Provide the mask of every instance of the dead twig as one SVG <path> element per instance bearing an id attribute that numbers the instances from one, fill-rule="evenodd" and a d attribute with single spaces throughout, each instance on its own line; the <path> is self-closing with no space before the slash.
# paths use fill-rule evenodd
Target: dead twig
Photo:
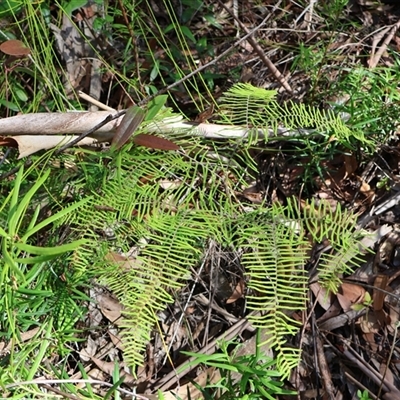
<path id="1" fill-rule="evenodd" d="M 116 112 L 116 110 L 95 99 L 87 94 L 81 91 L 78 91 L 78 93 L 79 97 L 88 102 L 94 105 L 103 110 L 111 112 Z"/>
<path id="2" fill-rule="evenodd" d="M 314 5 L 316 2 L 316 0 L 310 0 L 310 3 L 304 19 L 306 28 L 309 32 L 310 28 L 312 21 L 314 9 Z"/>
<path id="3" fill-rule="evenodd" d="M 110 114 L 101 122 L 95 126 L 91 129 L 82 134 L 73 140 L 70 141 L 55 151 L 55 155 L 57 155 L 69 148 L 73 146 L 79 142 L 83 139 L 92 134 L 108 123 L 126 114 L 126 110 L 124 110 L 120 112 L 115 114 L 114 115 Z"/>
<path id="4" fill-rule="evenodd" d="M 332 381 L 331 376 L 326 358 L 324 351 L 322 342 L 318 334 L 315 339 L 316 341 L 316 346 L 319 368 L 326 392 L 330 399 L 334 400 L 336 398 L 335 393 L 335 389 Z"/>
<path id="5" fill-rule="evenodd" d="M 225 6 L 221 0 L 218 0 L 218 2 L 237 22 L 243 31 L 246 32 L 248 41 L 259 56 L 263 62 L 271 72 L 277 80 L 289 93 L 293 93 L 292 89 L 282 74 L 275 66 L 272 62 L 265 54 L 263 50 L 260 45 L 256 42 L 252 36 L 254 30 L 250 32 L 246 26 L 236 16 L 229 8 Z"/>
<path id="6" fill-rule="evenodd" d="M 378 385 L 382 385 L 382 387 L 385 392 L 389 392 L 393 396 L 398 396 L 390 398 L 400 398 L 400 391 L 391 383 L 386 379 L 377 371 L 373 369 L 369 363 L 368 363 L 353 350 L 349 347 L 348 349 L 343 351 L 342 354 L 349 360 L 355 363 L 359 369 L 373 381 Z"/>
<path id="7" fill-rule="evenodd" d="M 143 106 L 158 96 L 165 93 L 209 67 L 227 55 L 230 51 L 241 43 L 246 40 L 263 26 L 269 18 L 268 15 L 261 23 L 236 42 L 229 48 L 218 56 L 208 63 L 198 68 L 179 80 L 170 85 L 165 87 L 154 94 L 145 98 L 138 103 L 139 106 Z M 126 114 L 126 109 L 114 115 L 110 115 L 104 119 L 104 120 L 93 128 L 82 134 L 77 138 L 69 142 L 57 150 L 56 155 L 71 147 L 83 139 L 96 131 L 109 122 Z M 0 176 L 1 181 L 2 180 L 14 174 L 19 170 L 20 166 L 15 168 Z M 32 164 L 33 161 L 27 160 L 24 165 L 26 167 Z"/>
<path id="8" fill-rule="evenodd" d="M 167 390 L 172 386 L 178 382 L 184 376 L 196 366 L 190 364 L 194 362 L 196 358 L 195 357 L 191 357 L 184 363 L 179 367 L 180 373 L 175 369 L 154 384 L 152 388 L 153 391 L 161 390 L 163 392 Z M 241 332 L 247 329 L 250 323 L 247 319 L 242 319 L 232 326 L 225 332 L 217 338 L 212 341 L 202 349 L 198 353 L 205 354 L 210 354 L 214 353 L 217 347 L 218 341 L 225 340 L 225 341 L 230 340 L 237 336 Z"/>
<path id="9" fill-rule="evenodd" d="M 364 390 L 368 391 L 369 398 L 370 396 L 372 400 L 379 400 L 378 397 L 377 397 L 372 393 L 363 385 L 356 379 L 350 374 L 346 371 L 345 370 L 344 374 L 349 381 L 350 381 L 361 390 L 366 391 Z"/>
<path id="10" fill-rule="evenodd" d="M 383 54 L 386 50 L 388 45 L 400 27 L 400 21 L 397 22 L 397 23 L 393 25 L 381 46 L 380 46 L 378 50 L 374 55 L 374 49 L 382 37 L 386 34 L 387 30 L 385 30 L 381 32 L 374 38 L 372 54 L 368 62 L 369 67 L 372 68 L 376 67 L 380 60 Z"/>

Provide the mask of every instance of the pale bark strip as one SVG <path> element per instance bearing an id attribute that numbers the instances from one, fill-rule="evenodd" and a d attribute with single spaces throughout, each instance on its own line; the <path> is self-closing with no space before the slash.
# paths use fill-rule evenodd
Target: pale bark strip
<path id="1" fill-rule="evenodd" d="M 99 111 L 97 112 L 78 112 L 56 113 L 36 113 L 19 115 L 7 118 L 0 119 L 0 136 L 31 135 L 58 135 L 79 134 L 88 131 L 112 113 L 105 111 Z M 122 118 L 108 123 L 96 131 L 101 135 L 112 137 Z"/>
<path id="2" fill-rule="evenodd" d="M 102 111 L 96 112 L 45 113 L 17 115 L 17 116 L 0 119 L 0 136 L 39 135 L 69 135 L 73 134 L 78 135 L 83 134 L 102 122 L 109 115 L 114 113 Z M 197 136 L 213 139 L 243 139 L 249 137 L 261 139 L 268 137 L 272 138 L 281 137 L 303 136 L 315 133 L 315 131 L 306 129 L 292 130 L 283 127 L 279 127 L 276 131 L 266 128 L 250 128 L 243 126 L 186 122 L 180 116 L 163 119 L 164 120 L 148 124 L 145 129 L 147 133 L 169 134 L 178 131 L 187 133 L 188 135 Z M 112 139 L 123 117 L 110 122 L 103 126 L 90 136 L 100 141 L 108 141 Z"/>
<path id="3" fill-rule="evenodd" d="M 46 150 L 58 147 L 78 137 L 79 136 L 57 136 L 25 135 L 19 135 L 9 138 L 16 142 L 18 147 L 19 154 L 18 159 L 24 158 L 41 150 Z M 76 145 L 82 146 L 83 145 L 92 145 L 98 143 L 97 139 L 91 138 L 85 138 Z"/>

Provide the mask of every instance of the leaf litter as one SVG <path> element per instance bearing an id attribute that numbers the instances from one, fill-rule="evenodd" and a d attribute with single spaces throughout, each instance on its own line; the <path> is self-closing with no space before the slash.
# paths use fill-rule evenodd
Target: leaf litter
<path id="1" fill-rule="evenodd" d="M 400 173 L 398 145 L 395 140 L 382 146 L 366 166 L 362 155 L 350 153 L 318 160 L 325 172 L 312 176 L 313 186 L 307 188 L 302 179 L 312 161 L 308 155 L 291 157 L 283 150 L 292 150 L 291 145 L 271 142 L 268 149 L 252 149 L 258 170 L 257 179 L 235 194 L 244 205 L 283 201 L 291 195 L 299 196 L 299 187 L 306 188 L 309 196 L 329 203 L 332 209 L 343 205 L 361 215 L 358 228 L 371 232 L 368 245 L 374 252 L 366 254 L 358 269 L 344 277 L 338 293 L 329 293 L 317 281 L 310 283 L 311 294 L 309 306 L 305 314 L 298 314 L 303 324 L 302 335 L 293 339 L 293 346 L 303 345 L 303 360 L 288 381 L 292 388 L 300 390 L 304 399 L 355 395 L 359 382 L 373 394 L 383 392 L 382 398 L 399 398 L 398 348 L 395 344 L 399 319 L 399 276 L 400 242 L 398 230 L 400 211 L 396 197 Z M 156 389 L 161 388 L 167 398 L 173 394 L 170 388 L 175 387 L 181 398 L 199 398 L 200 394 L 190 379 L 202 386 L 207 382 L 217 382 L 221 377 L 214 368 L 181 376 L 175 370 L 187 360 L 179 354 L 183 350 L 208 351 L 208 346 L 238 324 L 233 337 L 240 337 L 247 351 L 254 352 L 254 329 L 242 322 L 245 314 L 246 276 L 236 254 L 214 244 L 212 255 L 203 270 L 192 270 L 192 281 L 175 295 L 175 302 L 159 315 L 160 328 L 152 333 L 143 367 L 136 371 L 137 377 L 125 370 L 123 339 L 119 336 L 122 307 L 114 296 L 101 286 L 92 289 L 91 298 L 97 301 L 90 306 L 88 324 L 92 329 L 79 353 L 81 360 L 92 367 L 90 375 L 101 380 L 110 379 L 117 364 L 128 388 L 138 383 L 144 398 L 154 398 Z M 349 26 L 349 33 L 338 32 L 330 50 L 341 56 L 332 60 L 322 79 L 336 81 L 341 70 L 340 57 L 348 59 L 346 69 L 355 65 L 363 39 L 373 46 L 367 62 L 370 68 L 379 64 L 394 65 L 396 60 L 385 50 L 394 44 L 398 51 L 397 22 L 388 29 L 367 38 Z M 276 25 L 262 33 L 262 39 L 270 43 L 285 43 L 288 47 L 299 42 L 299 38 L 310 46 L 318 45 L 318 35 L 324 26 L 323 19 L 309 11 L 307 18 L 295 17 L 306 11 L 294 2 L 287 2 L 285 9 L 289 16 L 285 20 L 275 9 Z M 242 52 L 233 53 L 214 67 L 226 75 L 240 60 L 243 72 L 251 70 L 246 79 L 261 87 L 268 89 L 277 87 L 276 76 L 265 67 L 249 41 L 242 45 Z M 374 9 L 357 0 L 351 5 L 350 14 L 357 13 L 364 27 L 375 28 L 391 23 L 399 9 L 381 4 Z M 305 99 L 311 78 L 306 72 L 296 69 L 286 74 L 285 80 L 292 90 L 278 93 L 281 98 Z M 136 143 L 156 149 L 179 150 L 173 141 L 144 135 L 136 137 Z M 92 54 L 87 49 L 73 61 L 75 66 L 69 71 L 68 88 L 77 89 L 82 79 L 77 72 L 79 63 Z M 17 40 L 0 46 L 1 52 L 18 57 L 29 54 L 30 50 Z M 227 35 L 237 29 L 222 7 L 214 16 Z M 283 70 L 290 54 L 278 47 L 270 51 L 269 58 Z M 313 244 L 310 263 L 316 265 L 322 252 L 329 250 L 330 242 Z M 121 269 L 138 267 L 135 258 L 111 254 L 117 259 Z M 245 22 L 250 29 L 262 11 L 259 4 L 249 11 Z M 66 61 L 74 52 L 74 45 L 68 45 L 62 53 Z M 181 103 L 191 104 L 192 100 L 183 92 L 177 95 Z M 22 335 L 21 341 L 28 340 L 38 332 L 33 329 Z M 164 189 L 181 181 L 172 180 L 158 183 Z M 194 29 L 201 33 L 208 25 L 198 22 Z M 0 354 L 11 350 L 4 342 Z M 345 365 L 343 374 L 338 374 L 338 367 Z M 68 23 L 63 21 L 62 31 L 67 31 Z M 355 35 L 358 40 L 350 41 L 350 35 Z M 81 43 L 81 35 L 73 31 Z M 368 88 L 361 88 L 367 96 Z M 314 369 L 317 361 L 320 370 Z M 392 196 L 395 202 L 387 202 Z M 262 350 L 270 353 L 269 347 Z M 168 386 L 164 377 L 169 377 Z"/>

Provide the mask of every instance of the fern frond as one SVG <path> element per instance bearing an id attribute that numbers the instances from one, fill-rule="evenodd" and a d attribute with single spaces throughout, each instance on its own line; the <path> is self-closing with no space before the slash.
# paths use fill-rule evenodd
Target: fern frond
<path id="1" fill-rule="evenodd" d="M 92 195 L 86 206 L 70 216 L 69 222 L 77 234 L 87 239 L 89 245 L 81 247 L 73 254 L 77 277 L 86 269 L 93 271 L 101 282 L 108 286 L 124 306 L 123 334 L 126 346 L 126 357 L 133 366 L 141 363 L 143 351 L 150 338 L 158 311 L 173 300 L 172 293 L 187 281 L 189 270 L 200 262 L 209 239 L 243 254 L 241 261 L 248 273 L 250 294 L 247 298 L 249 309 L 260 311 L 261 315 L 251 318 L 254 325 L 267 329 L 270 336 L 269 343 L 276 352 L 278 368 L 286 377 L 299 360 L 300 350 L 287 346 L 287 335 L 295 335 L 300 325 L 292 316 L 292 312 L 305 309 L 308 278 L 304 269 L 310 244 L 304 235 L 307 229 L 318 243 L 327 237 L 332 244 L 334 252 L 321 258 L 320 275 L 327 287 L 335 289 L 340 276 L 359 254 L 353 215 L 344 211 L 334 211 L 313 204 L 303 210 L 290 198 L 286 207 L 276 205 L 267 209 L 261 206 L 247 213 L 234 196 L 245 188 L 249 169 L 256 170 L 254 161 L 247 152 L 251 141 L 237 143 L 233 146 L 229 143 L 214 143 L 186 137 L 179 131 L 173 139 L 184 149 L 180 152 L 160 152 L 128 145 L 107 165 L 108 171 L 99 190 Z M 290 103 L 280 106 L 275 99 L 276 94 L 243 83 L 233 87 L 225 96 L 221 115 L 231 123 L 250 125 L 256 129 L 283 126 L 294 129 L 311 128 L 328 140 L 332 136 L 345 138 L 352 134 L 341 120 L 332 113 Z M 131 268 L 123 268 L 117 264 L 105 265 L 105 255 L 110 252 L 136 253 L 136 259 Z"/>
<path id="2" fill-rule="evenodd" d="M 326 141 L 334 139 L 343 145 L 348 146 L 352 143 L 354 138 L 361 144 L 368 146 L 372 146 L 373 142 L 360 132 L 356 132 L 349 129 L 339 116 L 332 111 L 322 110 L 300 103 L 300 104 L 289 101 L 280 105 L 275 99 L 277 91 L 269 91 L 255 87 L 247 83 L 238 83 L 231 88 L 221 97 L 220 114 L 221 122 L 236 125 L 245 125 L 257 128 L 271 128 L 277 133 L 279 127 L 284 127 L 290 130 L 298 130 L 300 137 L 305 135 L 302 130 L 312 128 L 315 134 L 326 137 Z"/>
<path id="3" fill-rule="evenodd" d="M 93 239 L 92 257 L 89 256 L 90 245 L 82 249 L 74 256 L 85 263 L 87 268 L 96 271 L 99 280 L 113 292 L 124 306 L 124 337 L 126 341 L 126 357 L 133 366 L 142 363 L 143 351 L 148 342 L 151 329 L 155 323 L 154 316 L 172 300 L 171 293 L 186 281 L 189 268 L 195 265 L 201 257 L 206 240 L 210 237 L 221 237 L 221 228 L 224 214 L 231 215 L 235 208 L 226 188 L 231 186 L 227 177 L 221 178 L 220 162 L 201 151 L 191 157 L 185 157 L 177 153 L 162 153 L 140 148 L 133 148 L 122 157 L 121 168 L 117 173 L 113 173 L 101 193 L 93 195 L 86 208 L 69 221 L 88 240 Z M 104 267 L 104 255 L 109 251 L 131 252 L 133 247 L 137 249 L 137 268 L 122 271 L 119 265 Z M 102 246 L 96 245 L 107 229 L 112 232 L 112 239 L 104 237 Z"/>
<path id="4" fill-rule="evenodd" d="M 320 258 L 318 268 L 320 283 L 335 294 L 341 282 L 341 278 L 344 273 L 350 274 L 354 267 L 358 266 L 362 256 L 366 249 L 360 245 L 360 234 L 356 229 L 357 221 L 356 216 L 351 211 L 344 209 L 339 205 L 333 210 L 328 201 L 320 200 L 318 205 L 313 198 L 311 202 L 306 204 L 303 210 L 303 219 L 307 229 L 315 242 L 320 243 L 324 240 L 328 241 L 331 247 L 329 251 L 323 253 Z"/>
<path id="5" fill-rule="evenodd" d="M 298 364 L 301 351 L 285 346 L 287 335 L 292 335 L 298 332 L 299 323 L 290 316 L 290 310 L 300 310 L 305 309 L 308 278 L 303 268 L 307 258 L 306 251 L 309 245 L 305 239 L 301 225 L 296 224 L 296 220 L 290 220 L 287 216 L 287 209 L 280 206 L 274 206 L 269 212 L 256 211 L 242 216 L 238 222 L 238 238 L 237 246 L 246 250 L 241 260 L 249 276 L 249 288 L 253 290 L 253 294 L 248 296 L 248 308 L 262 312 L 261 316 L 252 317 L 251 320 L 255 326 L 266 329 L 271 336 L 268 342 L 277 353 L 277 362 L 285 376 L 289 375 L 291 367 Z"/>
<path id="6" fill-rule="evenodd" d="M 333 293 L 337 293 L 343 274 L 349 274 L 353 273 L 355 268 L 359 267 L 360 263 L 364 261 L 361 256 L 368 250 L 361 245 L 361 244 L 357 234 L 353 232 L 349 233 L 343 232 L 343 246 L 333 246 L 333 247 L 330 253 L 324 253 L 321 255 L 318 267 L 318 274 L 320 283 Z"/>
<path id="7" fill-rule="evenodd" d="M 186 281 L 190 267 L 197 264 L 201 257 L 203 248 L 210 233 L 199 221 L 205 222 L 212 214 L 196 212 L 180 212 L 176 215 L 155 213 L 146 220 L 146 232 L 143 231 L 147 244 L 143 245 L 136 260 L 139 267 L 124 272 L 116 270 L 113 276 L 104 276 L 104 282 L 119 298 L 124 307 L 124 320 L 121 326 L 125 328 L 123 336 L 126 340 L 126 356 L 128 361 L 133 364 L 138 364 L 142 362 L 143 351 L 150 338 L 150 331 L 155 323 L 154 316 L 163 309 L 165 304 L 174 301 L 169 291 L 181 287 Z M 206 223 L 211 226 L 211 220 Z"/>

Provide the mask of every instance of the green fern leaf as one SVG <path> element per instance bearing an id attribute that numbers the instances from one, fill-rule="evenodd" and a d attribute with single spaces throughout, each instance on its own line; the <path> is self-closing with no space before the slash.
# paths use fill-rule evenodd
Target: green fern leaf
<path id="1" fill-rule="evenodd" d="M 275 99 L 277 92 L 257 88 L 247 83 L 240 83 L 235 85 L 230 89 L 221 97 L 220 114 L 221 122 L 236 125 L 245 125 L 257 128 L 270 128 L 277 132 L 279 127 L 283 127 L 293 131 L 298 131 L 298 137 L 305 136 L 312 134 L 321 136 L 325 136 L 327 141 L 336 140 L 343 145 L 348 146 L 355 140 L 360 144 L 367 146 L 373 146 L 374 142 L 360 132 L 350 130 L 340 118 L 332 111 L 321 110 L 301 103 L 300 104 L 289 101 L 280 105 Z"/>
<path id="2" fill-rule="evenodd" d="M 341 282 L 341 279 L 344 273 L 350 274 L 354 267 L 358 266 L 360 262 L 360 256 L 367 250 L 360 243 L 360 235 L 356 228 L 357 221 L 355 215 L 348 210 L 344 209 L 339 205 L 333 210 L 328 201 L 320 200 L 317 205 L 314 199 L 311 202 L 306 204 L 303 211 L 303 219 L 308 230 L 313 239 L 316 243 L 320 243 L 325 240 L 331 245 L 330 250 L 322 253 L 319 262 L 318 271 L 321 284 L 334 293 L 336 293 Z"/>
<path id="3" fill-rule="evenodd" d="M 101 187 L 90 198 L 85 207 L 65 218 L 78 238 L 85 238 L 88 244 L 77 249 L 72 256 L 77 279 L 88 269 L 117 296 L 124 307 L 123 333 L 128 361 L 133 365 L 141 364 L 143 353 L 156 323 L 157 313 L 173 300 L 173 293 L 187 281 L 190 267 L 197 266 L 205 253 L 209 239 L 243 254 L 241 261 L 249 277 L 248 307 L 261 313 L 251 319 L 254 325 L 267 329 L 270 336 L 268 342 L 277 353 L 277 367 L 286 377 L 299 360 L 301 351 L 287 345 L 288 336 L 298 333 L 299 324 L 293 317 L 293 312 L 305 309 L 308 278 L 304 268 L 311 243 L 306 238 L 306 232 L 310 233 L 314 242 L 319 242 L 327 238 L 332 244 L 333 251 L 321 257 L 319 272 L 323 284 L 335 291 L 341 276 L 360 254 L 353 215 L 344 210 L 333 211 L 322 205 L 312 205 L 301 210 L 296 202 L 289 199 L 286 207 L 281 206 L 244 208 L 236 199 L 235 194 L 245 188 L 249 169 L 256 170 L 254 161 L 247 151 L 250 143 L 222 144 L 194 139 L 177 132 L 173 140 L 183 148 L 184 152 L 159 152 L 127 145 L 108 166 Z M 303 136 L 302 128 L 311 127 L 328 141 L 333 135 L 340 141 L 352 134 L 340 119 L 332 113 L 290 103 L 280 106 L 275 99 L 276 94 L 244 84 L 233 86 L 223 99 L 221 121 L 264 128 L 284 126 L 297 131 Z M 129 254 L 135 253 L 135 263 L 128 269 L 104 259 L 109 252 Z M 143 127 L 138 127 L 138 135 L 143 131 Z"/>
<path id="4" fill-rule="evenodd" d="M 266 329 L 270 335 L 269 343 L 277 353 L 277 364 L 284 375 L 288 376 L 292 367 L 298 363 L 301 351 L 285 346 L 286 336 L 296 334 L 299 328 L 299 323 L 290 316 L 290 312 L 305 309 L 308 278 L 304 270 L 304 265 L 307 258 L 306 251 L 309 245 L 305 239 L 303 230 L 296 220 L 287 218 L 288 210 L 280 206 L 275 206 L 268 212 L 257 211 L 244 215 L 238 222 L 238 241 L 237 246 L 246 250 L 241 260 L 250 278 L 249 286 L 253 294 L 248 296 L 248 308 L 259 311 L 263 314 L 250 318 L 254 325 Z"/>

